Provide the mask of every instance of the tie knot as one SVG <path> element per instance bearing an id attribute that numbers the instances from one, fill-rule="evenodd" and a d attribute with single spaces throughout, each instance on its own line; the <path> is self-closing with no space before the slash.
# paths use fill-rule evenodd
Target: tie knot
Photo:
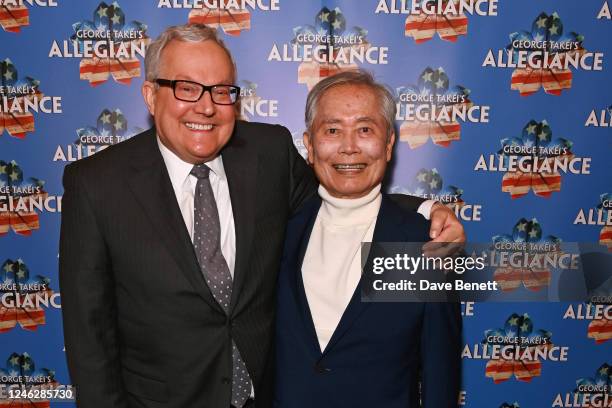
<path id="1" fill-rule="evenodd" d="M 210 169 L 207 165 L 203 164 L 199 164 L 194 166 L 190 173 L 194 176 L 199 179 L 205 179 L 209 177 Z"/>

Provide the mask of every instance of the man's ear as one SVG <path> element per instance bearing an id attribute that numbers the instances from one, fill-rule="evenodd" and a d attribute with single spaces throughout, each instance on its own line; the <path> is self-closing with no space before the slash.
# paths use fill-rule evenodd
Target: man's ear
<path id="1" fill-rule="evenodd" d="M 392 156 L 393 148 L 395 140 L 395 131 L 391 131 L 390 135 L 389 135 L 386 147 L 386 159 L 388 163 L 391 160 Z"/>
<path id="2" fill-rule="evenodd" d="M 312 165 L 314 162 L 314 155 L 313 146 L 311 142 L 311 137 L 308 132 L 304 132 L 303 137 L 303 143 L 307 150 L 307 162 Z"/>
<path id="3" fill-rule="evenodd" d="M 157 89 L 155 84 L 149 81 L 145 81 L 142 86 L 141 91 L 146 105 L 151 115 L 154 115 L 155 107 L 155 103 L 156 93 Z"/>

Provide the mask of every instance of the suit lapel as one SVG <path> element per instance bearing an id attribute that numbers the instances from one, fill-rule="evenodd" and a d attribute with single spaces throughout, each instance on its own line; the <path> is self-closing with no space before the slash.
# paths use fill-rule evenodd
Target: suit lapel
<path id="1" fill-rule="evenodd" d="M 197 260 L 190 237 L 184 223 L 169 176 L 156 140 L 155 130 L 151 129 L 146 136 L 141 147 L 133 152 L 130 165 L 133 169 L 126 174 L 127 182 L 136 199 L 143 208 L 153 227 L 179 267 L 179 269 L 193 286 L 197 293 L 208 303 L 223 313 L 206 284 Z"/>
<path id="2" fill-rule="evenodd" d="M 402 214 L 394 206 L 385 194 L 382 195 L 381 205 L 375 226 L 372 242 L 387 242 L 402 241 L 402 236 L 397 234 L 398 228 L 402 223 Z M 363 275 L 362 276 L 349 303 L 342 316 L 326 348 L 323 353 L 323 357 L 332 349 L 351 327 L 359 316 L 371 305 L 371 302 L 361 302 L 362 295 Z"/>
<path id="3" fill-rule="evenodd" d="M 240 299 L 240 295 L 246 280 L 246 276 L 249 270 L 249 261 L 251 254 L 252 242 L 254 233 L 256 193 L 257 189 L 257 175 L 258 159 L 255 149 L 248 149 L 246 145 L 248 141 L 240 132 L 240 122 L 236 122 L 236 127 L 228 145 L 222 151 L 223 164 L 228 181 L 234 221 L 236 242 L 236 255 L 234 273 L 234 278 L 230 308 L 230 313 L 234 311 Z"/>

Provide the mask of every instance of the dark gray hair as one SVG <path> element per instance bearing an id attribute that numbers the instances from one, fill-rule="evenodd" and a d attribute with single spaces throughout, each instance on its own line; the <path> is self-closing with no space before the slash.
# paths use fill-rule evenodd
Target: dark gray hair
<path id="1" fill-rule="evenodd" d="M 163 50 L 172 40 L 195 43 L 207 41 L 212 41 L 221 47 L 227 54 L 233 67 L 232 80 L 236 82 L 236 66 L 230 51 L 222 40 L 218 37 L 216 29 L 207 26 L 202 24 L 191 24 L 189 25 L 180 25 L 167 27 L 159 36 L 148 45 L 145 56 L 145 79 L 148 81 L 154 81 L 158 76 L 160 59 Z"/>
<path id="2" fill-rule="evenodd" d="M 305 110 L 305 122 L 308 133 L 312 133 L 312 128 L 317 112 L 318 105 L 322 96 L 329 90 L 335 87 L 343 85 L 359 85 L 366 86 L 373 90 L 378 97 L 380 109 L 387 126 L 387 134 L 390 135 L 394 129 L 394 124 L 396 112 L 396 104 L 393 96 L 386 86 L 375 81 L 373 77 L 368 71 L 360 70 L 342 72 L 324 79 L 316 84 L 309 93 L 307 98 Z"/>

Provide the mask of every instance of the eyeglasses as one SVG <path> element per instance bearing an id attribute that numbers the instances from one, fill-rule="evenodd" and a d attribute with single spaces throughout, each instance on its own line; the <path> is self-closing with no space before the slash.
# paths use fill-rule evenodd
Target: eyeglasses
<path id="1" fill-rule="evenodd" d="M 208 86 L 196 82 L 184 80 L 171 80 L 158 78 L 154 81 L 161 86 L 167 86 L 173 88 L 174 97 L 179 100 L 189 102 L 197 102 L 207 90 L 210 93 L 213 103 L 220 105 L 232 105 L 236 103 L 239 98 L 240 92 L 240 87 L 231 85 L 220 84 Z"/>

